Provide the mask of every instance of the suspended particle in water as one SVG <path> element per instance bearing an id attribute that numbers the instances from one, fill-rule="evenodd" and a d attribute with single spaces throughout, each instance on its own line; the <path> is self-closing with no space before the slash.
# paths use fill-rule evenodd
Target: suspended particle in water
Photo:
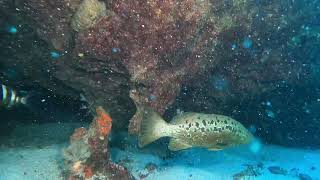
<path id="1" fill-rule="evenodd" d="M 275 118 L 275 113 L 274 112 L 270 110 L 266 110 L 266 113 L 269 118 Z"/>
<path id="2" fill-rule="evenodd" d="M 231 49 L 234 50 L 237 48 L 236 44 L 232 44 Z"/>
<path id="3" fill-rule="evenodd" d="M 16 34 L 18 31 L 16 27 L 15 26 L 12 26 L 8 27 L 7 31 L 12 34 Z"/>
<path id="4" fill-rule="evenodd" d="M 156 101 L 157 97 L 155 95 L 151 94 L 149 97 L 149 100 L 152 101 Z"/>
<path id="5" fill-rule="evenodd" d="M 221 76 L 217 75 L 219 76 L 216 76 L 212 77 L 212 84 L 213 88 L 217 90 L 222 91 L 226 90 L 228 87 L 229 82 L 227 80 L 225 77 Z"/>
<path id="6" fill-rule="evenodd" d="M 256 125 L 250 125 L 249 130 L 252 134 L 255 134 L 257 130 L 255 126 Z"/>
<path id="7" fill-rule="evenodd" d="M 60 57 L 60 54 L 59 53 L 55 51 L 51 51 L 50 54 L 51 58 L 56 59 Z"/>
<path id="8" fill-rule="evenodd" d="M 310 114 L 311 113 L 311 109 L 310 111 L 308 103 L 305 102 L 304 106 L 302 108 L 306 114 Z"/>
<path id="9" fill-rule="evenodd" d="M 78 53 L 78 57 L 82 58 L 83 56 L 84 58 L 84 53 Z"/>
<path id="10" fill-rule="evenodd" d="M 309 26 L 305 26 L 304 28 L 307 32 L 308 31 L 311 29 Z"/>
<path id="11" fill-rule="evenodd" d="M 17 79 L 19 75 L 17 71 L 13 69 L 8 68 L 8 69 L 3 70 L 1 69 L 0 71 L 3 71 L 1 73 L 7 77 L 5 78 L 8 78 L 12 80 L 13 80 Z"/>
<path id="12" fill-rule="evenodd" d="M 272 105 L 270 101 L 267 101 L 266 104 L 267 106 L 272 107 Z"/>
<path id="13" fill-rule="evenodd" d="M 252 47 L 253 43 L 254 42 L 250 39 L 252 38 L 247 37 L 243 40 L 242 45 L 245 49 L 248 49 Z"/>
<path id="14" fill-rule="evenodd" d="M 176 115 L 180 115 L 184 113 L 184 111 L 179 108 L 177 109 L 176 110 Z"/>
<path id="15" fill-rule="evenodd" d="M 255 154 L 259 153 L 260 152 L 262 148 L 262 144 L 260 140 L 256 138 L 249 144 L 250 151 Z"/>
<path id="16" fill-rule="evenodd" d="M 121 52 L 120 51 L 120 49 L 118 48 L 112 48 L 112 52 L 115 53 Z"/>

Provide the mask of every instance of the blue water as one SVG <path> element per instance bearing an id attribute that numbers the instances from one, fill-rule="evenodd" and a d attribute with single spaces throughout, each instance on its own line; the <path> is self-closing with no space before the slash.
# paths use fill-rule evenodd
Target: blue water
<path id="1" fill-rule="evenodd" d="M 181 1 L 177 0 L 167 1 L 156 0 L 148 3 L 141 1 L 89 1 L 102 4 L 106 12 L 101 13 L 95 5 L 79 8 L 79 2 L 56 2 L 31 0 L 23 3 L 7 1 L 0 2 L 0 180 L 16 180 L 65 179 L 70 169 L 64 161 L 63 150 L 70 145 L 70 138 L 75 128 L 83 127 L 88 128 L 96 115 L 95 109 L 101 105 L 113 119 L 112 130 L 106 151 L 110 152 L 110 160 L 126 167 L 136 179 L 162 180 L 181 179 L 195 180 L 218 179 L 283 179 L 320 180 L 320 2 L 316 0 L 273 1 L 267 0 L 243 1 L 226 0 L 221 2 L 201 0 Z M 211 152 L 205 148 L 196 147 L 176 152 L 168 150 L 168 137 L 164 137 L 143 148 L 138 147 L 137 136 L 127 134 L 132 121 L 143 116 L 136 112 L 146 106 L 151 106 L 168 123 L 177 116 L 187 112 L 226 115 L 238 121 L 255 137 L 251 143 Z M 75 20 L 78 10 L 83 10 L 79 20 Z M 28 99 L 23 103 L 19 102 L 17 97 Z M 74 22 L 84 29 L 74 29 Z M 152 129 L 158 133 L 164 129 Z"/>

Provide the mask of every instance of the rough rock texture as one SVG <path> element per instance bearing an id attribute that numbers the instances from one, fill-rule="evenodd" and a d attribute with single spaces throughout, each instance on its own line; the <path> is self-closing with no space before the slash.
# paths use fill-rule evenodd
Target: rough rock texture
<path id="1" fill-rule="evenodd" d="M 84 100 L 88 102 L 90 111 L 94 111 L 95 107 L 102 106 L 107 109 L 115 121 L 113 125 L 114 129 L 125 129 L 128 125 L 128 121 L 133 114 L 135 109 L 134 105 L 128 94 L 130 87 L 129 75 L 124 67 L 119 62 L 111 62 L 107 64 L 101 60 L 93 58 L 88 58 L 70 59 L 66 58 L 57 62 L 55 77 L 64 82 L 68 83 L 68 86 L 78 90 L 83 94 Z"/>
<path id="2" fill-rule="evenodd" d="M 319 92 L 318 83 L 319 71 L 315 70 L 318 65 L 319 56 L 316 52 L 319 48 L 319 28 L 311 17 L 319 15 L 319 12 L 315 12 L 316 7 L 312 2 L 304 4 L 283 2 L 283 4 L 271 3 L 261 3 L 258 9 L 253 9 L 257 15 L 252 21 L 250 28 L 231 28 L 220 34 L 221 44 L 216 48 L 219 53 L 216 57 L 224 59 L 219 65 L 212 68 L 204 76 L 202 81 L 197 80 L 184 86 L 182 92 L 173 108 L 178 108 L 184 111 L 191 111 L 227 114 L 241 120 L 249 127 L 251 126 L 259 137 L 263 137 L 268 142 L 293 146 L 307 146 L 311 144 L 318 146 L 320 128 L 314 128 L 314 124 L 318 124 L 319 113 L 313 109 L 319 107 L 318 100 Z M 253 44 L 248 47 L 243 47 L 247 39 Z M 305 17 L 302 12 L 309 13 Z"/>
<path id="3" fill-rule="evenodd" d="M 36 29 L 39 36 L 45 40 L 56 49 L 62 51 L 67 51 L 72 41 L 72 37 L 70 23 L 71 18 L 75 10 L 75 6 L 76 8 L 80 2 L 80 0 L 59 0 L 55 1 L 43 0 L 33 0 L 29 1 L 19 0 L 14 2 L 16 7 L 21 11 L 26 12 L 29 17 L 34 21 L 34 26 Z"/>
<path id="4" fill-rule="evenodd" d="M 93 108 L 100 105 L 108 109 L 115 118 L 120 120 L 115 123 L 122 127 L 125 121 L 132 113 L 133 109 L 128 97 L 128 90 L 131 89 L 130 96 L 138 108 L 136 115 L 132 119 L 130 125 L 130 132 L 135 133 L 139 130 L 139 111 L 141 106 L 151 106 L 162 114 L 169 105 L 173 103 L 182 83 L 187 83 L 191 78 L 207 69 L 208 65 L 212 66 L 219 63 L 214 58 L 214 46 L 217 42 L 217 33 L 231 27 L 232 22 L 239 19 L 229 16 L 225 17 L 214 9 L 225 5 L 219 2 L 199 1 L 195 0 L 185 1 L 172 0 L 160 1 L 111 1 L 106 3 L 109 12 L 98 21 L 93 27 L 75 34 L 75 49 L 71 50 L 73 46 L 69 38 L 73 33 L 70 26 L 72 18 L 77 16 L 83 8 L 79 8 L 80 1 L 59 1 L 55 3 L 43 0 L 39 3 L 31 1 L 26 2 L 18 1 L 13 6 L 20 8 L 31 21 L 39 36 L 59 51 L 61 56 L 56 62 L 51 62 L 50 76 L 83 93 L 89 103 Z M 88 20 L 84 17 L 83 21 L 90 21 L 90 15 Z M 240 6 L 236 4 L 236 9 Z"/>
<path id="5" fill-rule="evenodd" d="M 83 0 L 77 9 L 77 10 L 73 16 L 71 23 L 72 28 L 77 31 L 81 31 L 86 29 L 90 27 L 95 24 L 98 19 L 106 15 L 106 8 L 105 3 L 101 2 L 97 0 Z"/>
<path id="6" fill-rule="evenodd" d="M 139 109 L 130 124 L 130 130 L 133 134 L 139 130 L 139 110 L 147 104 L 162 114 L 176 100 L 176 96 L 180 94 L 174 107 L 187 111 L 204 111 L 210 113 L 220 113 L 234 116 L 250 125 L 255 125 L 259 135 L 273 142 L 281 144 L 294 144 L 310 137 L 310 141 L 318 142 L 319 128 L 311 128 L 309 124 L 318 123 L 319 114 L 314 110 L 318 106 L 319 82 L 319 29 L 317 1 L 264 1 L 226 0 L 222 1 L 214 0 L 207 1 L 193 0 L 132 1 L 124 0 L 100 1 L 106 5 L 107 14 L 93 21 L 89 30 L 85 28 L 76 33 L 71 27 L 71 20 L 79 9 L 80 0 L 61 0 L 53 2 L 48 0 L 12 1 L 0 1 L 0 23 L 5 26 L 7 21 L 19 25 L 19 33 L 13 35 L 1 30 L 1 47 L 2 47 L 0 67 L 9 71 L 1 71 L 1 79 L 6 80 L 10 79 L 10 83 L 36 83 L 57 93 L 65 93 L 66 86 L 84 95 L 93 111 L 98 105 L 108 109 L 114 120 L 113 127 L 126 127 L 135 110 L 134 105 Z M 58 51 L 61 56 L 56 59 L 51 58 L 49 51 Z M 273 109 L 267 108 L 264 103 L 272 100 Z M 299 137 L 306 129 L 312 129 L 303 136 Z M 305 116 L 299 115 L 299 111 L 306 111 Z M 277 117 L 270 121 L 265 121 L 273 116 Z M 290 98 L 290 103 L 285 101 L 286 97 Z M 18 80 L 13 77 L 26 77 Z M 302 89 L 307 85 L 311 89 Z M 275 125 L 280 129 L 274 130 Z"/>
<path id="7" fill-rule="evenodd" d="M 55 61 L 50 56 L 50 50 L 52 50 L 49 46 L 47 42 L 43 41 L 38 35 L 36 29 L 37 27 L 31 19 L 27 18 L 23 12 L 10 1 L 0 1 L 0 23 L 1 27 L 0 32 L 1 40 L 0 47 L 1 49 L 0 54 L 1 58 L 0 63 L 0 76 L 1 82 L 20 90 L 21 86 L 23 90 L 32 90 L 32 87 L 36 86 L 49 89 L 52 92 L 62 95 L 66 95 L 74 98 L 78 97 L 73 89 L 59 81 L 54 75 Z M 16 34 L 7 33 L 10 27 L 16 28 L 17 32 Z"/>
<path id="8" fill-rule="evenodd" d="M 70 145 L 65 151 L 65 161 L 69 171 L 69 180 L 84 179 L 107 179 L 114 180 L 119 179 L 128 180 L 133 178 L 125 168 L 111 162 L 109 153 L 108 148 L 108 137 L 111 131 L 112 121 L 111 117 L 104 111 L 102 107 L 98 107 L 96 110 L 96 115 L 97 115 L 91 124 L 88 130 L 84 128 L 80 128 L 76 129 L 74 133 L 70 138 Z"/>
<path id="9" fill-rule="evenodd" d="M 121 0 L 110 2 L 109 7 L 114 13 L 114 15 L 100 19 L 95 26 L 84 32 L 79 33 L 76 43 L 76 52 L 91 55 L 106 62 L 111 61 L 118 61 L 122 63 L 130 73 L 131 80 L 134 84 L 130 92 L 131 96 L 137 107 L 146 106 L 151 106 L 159 112 L 164 113 L 165 109 L 173 102 L 180 89 L 180 85 L 188 78 L 192 77 L 206 66 L 208 54 L 208 46 L 212 46 L 215 38 L 215 33 L 213 24 L 208 24 L 208 16 L 211 4 L 207 1 L 199 1 L 195 0 L 187 1 L 177 1 L 173 0 L 159 1 L 126 1 Z M 139 112 L 140 108 L 138 108 L 138 112 L 132 119 L 130 125 L 130 133 L 137 133 L 139 130 Z"/>
<path id="10" fill-rule="evenodd" d="M 60 11 L 53 10 L 51 5 L 44 5 L 45 2 L 51 4 L 51 2 L 41 1 L 42 5 L 41 8 L 37 8 L 38 4 L 32 1 L 25 2 L 17 1 L 14 5 L 11 1 L 1 2 L 1 8 L 0 24 L 6 29 L 1 29 L 1 50 L 0 75 L 2 82 L 19 89 L 26 90 L 33 90 L 34 85 L 43 87 L 57 94 L 71 96 L 78 99 L 81 92 L 90 106 L 88 107 L 94 112 L 96 107 L 100 105 L 105 107 L 115 119 L 114 126 L 115 129 L 128 127 L 128 121 L 135 111 L 133 103 L 128 95 L 129 88 L 129 76 L 126 69 L 119 63 L 115 62 L 103 63 L 101 60 L 87 57 L 81 58 L 76 54 L 71 54 L 72 43 L 68 42 L 63 48 L 55 49 L 54 43 L 50 40 L 60 39 L 61 34 L 56 33 L 55 28 L 61 27 L 60 18 L 64 12 L 66 18 L 64 24 L 69 34 L 72 34 L 70 24 L 72 12 L 77 11 L 77 5 L 81 2 L 71 1 L 61 1 L 57 2 L 56 7 L 60 3 L 64 4 Z M 12 34 L 8 33 L 6 28 L 14 25 L 17 29 L 17 34 Z M 60 57 L 56 58 L 50 56 L 50 52 L 57 52 Z M 64 44 L 65 39 L 63 38 L 58 44 Z M 46 29 L 51 30 L 47 33 L 38 33 L 46 31 Z M 48 35 L 54 35 L 53 39 Z M 53 22 L 49 24 L 48 19 Z M 34 8 L 25 8 L 30 6 Z"/>

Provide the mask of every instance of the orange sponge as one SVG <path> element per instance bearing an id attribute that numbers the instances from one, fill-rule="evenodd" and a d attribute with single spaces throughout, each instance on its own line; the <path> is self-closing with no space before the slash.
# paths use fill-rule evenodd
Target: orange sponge
<path id="1" fill-rule="evenodd" d="M 96 108 L 97 117 L 96 118 L 96 123 L 97 129 L 99 133 L 99 138 L 102 140 L 110 133 L 112 125 L 112 119 L 109 115 L 109 114 L 105 112 L 103 108 L 100 106 Z"/>

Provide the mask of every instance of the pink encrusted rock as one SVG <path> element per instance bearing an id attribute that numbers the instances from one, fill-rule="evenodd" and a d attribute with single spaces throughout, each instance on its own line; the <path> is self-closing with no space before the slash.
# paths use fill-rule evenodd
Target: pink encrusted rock
<path id="1" fill-rule="evenodd" d="M 191 0 L 185 1 L 174 0 L 154 1 L 131 1 L 117 0 L 109 3 L 108 5 L 114 14 L 101 19 L 91 28 L 87 31 L 79 33 L 76 42 L 76 53 L 82 53 L 106 61 L 120 61 L 127 69 L 131 77 L 131 81 L 136 85 L 131 89 L 131 97 L 137 106 L 150 106 L 160 113 L 164 113 L 165 109 L 174 102 L 175 98 L 179 92 L 181 84 L 206 68 L 206 47 L 212 45 L 216 37 L 215 27 L 208 22 L 207 16 L 209 12 L 210 3 L 206 1 Z M 130 121 L 129 131 L 136 134 L 139 130 L 139 111 Z M 204 30 L 200 33 L 199 28 Z"/>
<path id="2" fill-rule="evenodd" d="M 111 117 L 105 112 L 103 108 L 99 106 L 96 109 L 96 116 L 88 129 L 83 128 L 79 128 L 75 130 L 74 134 L 70 137 L 70 145 L 65 151 L 64 155 L 66 164 L 69 169 L 68 179 L 88 179 L 93 177 L 97 179 L 106 179 L 115 180 L 119 179 L 128 180 L 133 179 L 133 178 L 126 168 L 123 167 L 112 162 L 110 158 L 110 152 L 108 146 L 109 137 L 111 130 L 111 123 L 112 125 Z M 102 139 L 101 137 L 101 130 L 105 130 L 106 124 L 108 127 Z M 80 136 L 82 138 L 77 138 Z"/>

